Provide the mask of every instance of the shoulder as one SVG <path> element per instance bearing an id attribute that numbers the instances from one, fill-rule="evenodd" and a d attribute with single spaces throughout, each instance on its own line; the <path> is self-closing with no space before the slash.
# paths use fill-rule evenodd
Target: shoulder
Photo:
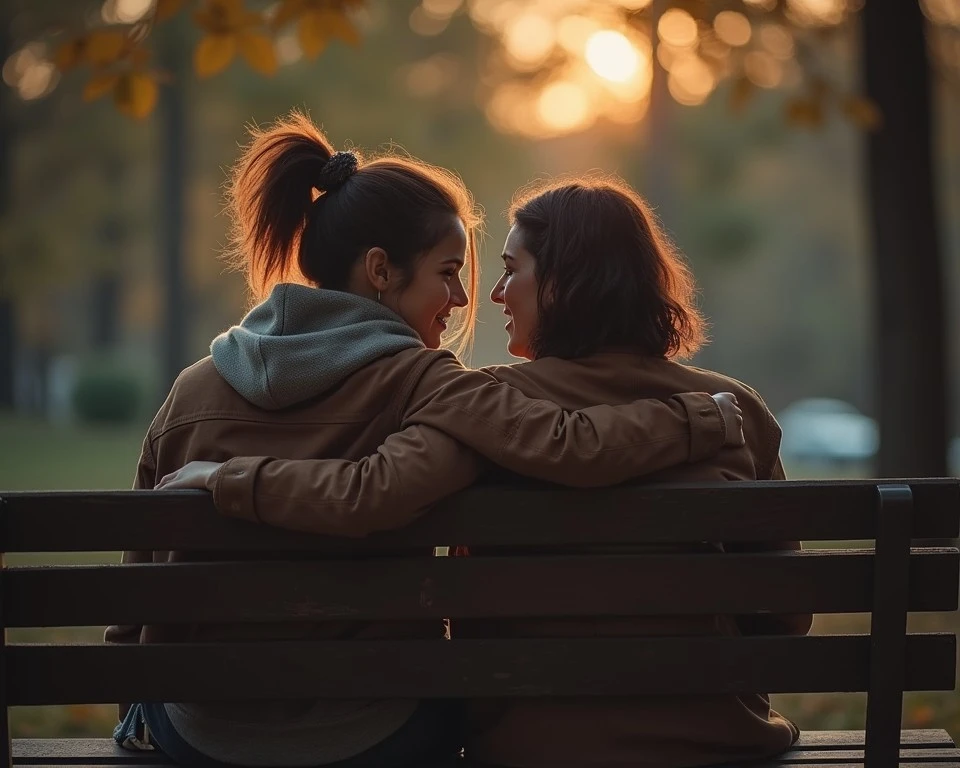
<path id="1" fill-rule="evenodd" d="M 675 364 L 686 370 L 691 380 L 703 382 L 702 390 L 713 394 L 723 391 L 728 391 L 735 394 L 744 416 L 744 430 L 747 441 L 756 458 L 757 472 L 758 478 L 764 479 L 768 477 L 778 459 L 782 431 L 775 417 L 760 394 L 752 387 L 741 381 L 717 372 L 686 365 Z"/>

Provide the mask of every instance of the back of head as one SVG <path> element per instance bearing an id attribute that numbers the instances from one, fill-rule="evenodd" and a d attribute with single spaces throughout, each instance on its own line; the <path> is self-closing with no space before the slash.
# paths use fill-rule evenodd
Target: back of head
<path id="1" fill-rule="evenodd" d="M 704 341 L 705 323 L 695 305 L 695 282 L 681 255 L 662 232 L 650 208 L 636 192 L 619 179 L 605 177 L 543 184 L 521 191 L 510 207 L 510 220 L 517 228 L 525 248 L 535 257 L 540 321 L 532 343 L 534 356 L 580 357 L 608 348 L 632 349 L 646 355 L 669 358 L 692 355 Z"/>
<path id="2" fill-rule="evenodd" d="M 449 341 L 469 344 L 475 324 L 479 265 L 475 235 L 481 221 L 469 191 L 453 173 L 406 156 L 390 155 L 367 159 L 358 152 L 336 152 L 323 132 L 305 114 L 294 112 L 265 129 L 251 129 L 252 139 L 233 168 L 227 190 L 227 208 L 232 220 L 229 257 L 244 273 L 255 300 L 263 299 L 278 282 L 298 282 L 335 290 L 346 290 L 353 266 L 371 248 L 383 248 L 393 265 L 410 277 L 418 259 L 456 229 L 458 218 L 467 232 L 468 306 Z"/>

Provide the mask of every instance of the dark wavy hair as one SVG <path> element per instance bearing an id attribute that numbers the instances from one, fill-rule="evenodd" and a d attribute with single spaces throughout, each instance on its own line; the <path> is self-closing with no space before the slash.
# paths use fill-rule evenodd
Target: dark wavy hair
<path id="1" fill-rule="evenodd" d="M 456 343 L 461 351 L 472 340 L 475 324 L 479 278 L 477 235 L 482 219 L 471 195 L 460 179 L 451 172 L 407 156 L 393 154 L 367 159 L 358 152 L 336 153 L 326 136 L 307 115 L 295 111 L 266 129 L 251 129 L 251 139 L 231 172 L 227 188 L 227 209 L 232 225 L 226 257 L 245 273 L 254 300 L 263 299 L 279 281 L 294 281 L 336 290 L 345 290 L 353 265 L 370 248 L 381 247 L 402 273 L 410 277 L 418 259 L 450 234 L 459 218 L 467 233 L 468 306 L 459 318 L 448 344 Z"/>
<path id="2" fill-rule="evenodd" d="M 602 177 L 543 183 L 521 190 L 509 209 L 510 223 L 516 226 L 524 246 L 536 259 L 539 323 L 531 343 L 534 357 L 553 356 L 572 359 L 608 348 L 623 348 L 662 358 L 689 357 L 705 342 L 705 321 L 695 305 L 695 280 L 681 255 L 665 235 L 646 202 L 621 179 Z"/>

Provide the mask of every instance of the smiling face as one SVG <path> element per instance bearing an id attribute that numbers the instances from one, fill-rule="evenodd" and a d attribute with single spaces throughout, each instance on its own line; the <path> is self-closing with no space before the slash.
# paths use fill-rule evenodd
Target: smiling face
<path id="1" fill-rule="evenodd" d="M 401 316 L 418 334 L 425 345 L 433 350 L 440 347 L 442 334 L 447 328 L 449 317 L 454 309 L 467 306 L 468 298 L 460 274 L 465 262 L 467 243 L 467 237 L 462 223 L 458 220 L 449 234 L 417 260 L 408 281 L 401 286 L 395 281 L 382 293 L 381 302 Z"/>
<path id="2" fill-rule="evenodd" d="M 532 341 L 539 324 L 538 292 L 539 286 L 535 271 L 536 259 L 523 245 L 523 239 L 519 227 L 513 226 L 506 240 L 502 257 L 504 261 L 504 272 L 491 292 L 491 301 L 502 305 L 504 314 L 508 319 L 506 330 L 509 336 L 507 351 L 515 357 L 533 359 Z"/>

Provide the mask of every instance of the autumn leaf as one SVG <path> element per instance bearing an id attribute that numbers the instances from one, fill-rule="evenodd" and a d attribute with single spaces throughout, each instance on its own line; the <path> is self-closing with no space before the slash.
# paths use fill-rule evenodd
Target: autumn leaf
<path id="1" fill-rule="evenodd" d="M 225 34 L 211 34 L 201 40 L 197 46 L 194 56 L 194 68 L 199 77 L 209 77 L 222 71 L 228 67 L 236 53 L 237 41 L 235 35 Z"/>
<path id="2" fill-rule="evenodd" d="M 83 97 L 85 101 L 93 101 L 113 91 L 119 80 L 120 76 L 114 73 L 101 73 L 93 76 L 83 89 Z"/>
<path id="3" fill-rule="evenodd" d="M 306 4 L 305 0 L 282 0 L 271 19 L 271 24 L 274 29 L 278 29 L 286 25 L 298 17 L 305 8 Z"/>
<path id="4" fill-rule="evenodd" d="M 324 22 L 326 15 L 322 12 L 311 11 L 304 14 L 298 25 L 298 37 L 301 48 L 306 56 L 311 59 L 316 58 L 326 47 L 328 35 Z"/>
<path id="5" fill-rule="evenodd" d="M 134 72 L 129 72 L 119 77 L 114 94 L 115 103 L 119 111 L 131 117 L 141 119 L 149 115 L 153 110 L 157 103 L 159 92 L 157 83 L 149 74 Z"/>
<path id="6" fill-rule="evenodd" d="M 823 121 L 823 108 L 819 101 L 812 99 L 795 99 L 787 104 L 786 109 L 786 117 L 789 122 L 798 126 L 814 128 L 819 127 Z"/>
<path id="7" fill-rule="evenodd" d="M 107 66 L 116 62 L 124 55 L 128 40 L 126 32 L 116 29 L 102 29 L 92 31 L 87 35 L 83 51 L 83 58 L 92 65 L 98 67 Z"/>
<path id="8" fill-rule="evenodd" d="M 322 8 L 307 10 L 301 18 L 298 28 L 299 41 L 304 54 L 309 58 L 316 58 L 324 49 L 331 38 L 338 38 L 352 45 L 358 44 L 360 40 L 359 34 L 343 11 L 330 8 Z"/>
<path id="9" fill-rule="evenodd" d="M 66 72 L 74 68 L 83 61 L 83 54 L 86 41 L 84 37 L 78 37 L 61 44 L 56 50 L 53 57 L 54 63 L 61 72 Z"/>
<path id="10" fill-rule="evenodd" d="M 332 35 L 353 46 L 359 45 L 361 39 L 359 32 L 344 12 L 333 12 L 334 17 L 331 22 Z"/>
<path id="11" fill-rule="evenodd" d="M 883 123 L 881 111 L 872 100 L 857 96 L 850 96 L 843 101 L 841 107 L 844 112 L 856 125 L 865 130 L 870 131 L 877 130 Z"/>
<path id="12" fill-rule="evenodd" d="M 241 53 L 252 68 L 262 74 L 270 76 L 275 74 L 278 68 L 278 62 L 276 52 L 272 40 L 264 34 L 249 32 L 243 32 L 238 35 L 239 45 Z"/>
<path id="13" fill-rule="evenodd" d="M 184 0 L 157 0 L 156 8 L 154 17 L 155 21 L 160 22 L 166 21 L 179 12 L 184 4 Z"/>

